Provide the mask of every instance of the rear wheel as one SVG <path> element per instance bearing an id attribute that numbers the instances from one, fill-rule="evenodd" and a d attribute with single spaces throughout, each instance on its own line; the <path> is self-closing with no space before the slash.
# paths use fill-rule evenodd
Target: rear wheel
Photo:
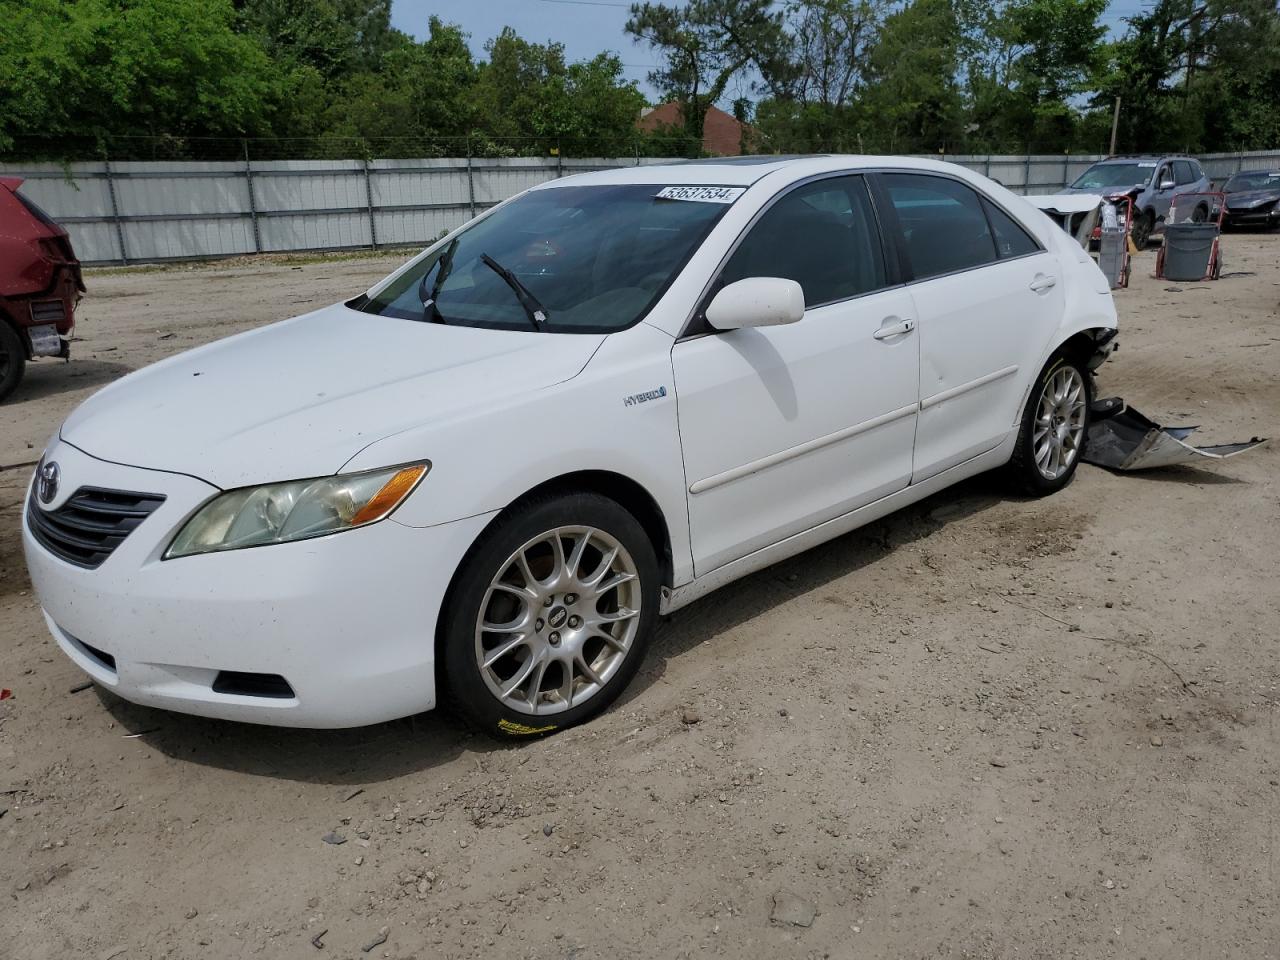
<path id="1" fill-rule="evenodd" d="M 20 336 L 4 319 L 0 318 L 0 401 L 6 399 L 22 381 L 26 363 L 26 348 Z"/>
<path id="2" fill-rule="evenodd" d="M 1140 251 L 1147 249 L 1155 224 L 1155 216 L 1153 211 L 1148 210 L 1142 213 L 1133 224 L 1131 230 L 1131 238 L 1136 249 Z"/>
<path id="3" fill-rule="evenodd" d="M 1047 495 L 1059 491 L 1071 481 L 1087 442 L 1090 405 L 1092 401 L 1092 381 L 1088 372 L 1078 361 L 1059 353 L 1048 364 L 1037 379 L 1024 412 L 1014 453 L 1008 466 L 1011 482 L 1022 492 L 1035 496 Z"/>
<path id="4" fill-rule="evenodd" d="M 546 734 L 581 722 L 604 710 L 628 684 L 640 666 L 656 620 L 659 591 L 658 565 L 654 548 L 639 522 L 616 502 L 597 494 L 582 492 L 531 501 L 498 520 L 464 562 L 444 614 L 443 652 L 448 696 L 457 710 L 481 729 L 499 738 Z"/>

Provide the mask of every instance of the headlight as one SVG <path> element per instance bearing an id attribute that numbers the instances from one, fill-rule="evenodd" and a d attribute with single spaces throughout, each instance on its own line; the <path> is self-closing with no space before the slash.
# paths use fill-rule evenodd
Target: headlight
<path id="1" fill-rule="evenodd" d="M 229 491 L 210 500 L 184 525 L 164 554 L 164 559 L 307 539 L 368 525 L 386 517 L 409 495 L 430 468 L 429 462 L 366 472 L 258 486 Z"/>

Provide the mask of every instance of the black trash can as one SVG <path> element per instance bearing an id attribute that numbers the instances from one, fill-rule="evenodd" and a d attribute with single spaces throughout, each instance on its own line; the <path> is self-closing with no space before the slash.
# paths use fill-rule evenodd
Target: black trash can
<path id="1" fill-rule="evenodd" d="M 1207 275 L 1214 241 L 1219 232 L 1218 224 L 1189 222 L 1165 225 L 1163 242 L 1164 246 L 1163 269 L 1165 279 L 1179 281 L 1199 281 Z"/>

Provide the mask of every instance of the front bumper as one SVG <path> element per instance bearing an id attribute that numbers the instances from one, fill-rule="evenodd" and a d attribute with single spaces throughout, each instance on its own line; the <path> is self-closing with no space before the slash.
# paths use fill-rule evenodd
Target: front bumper
<path id="1" fill-rule="evenodd" d="M 1256 210 L 1233 210 L 1229 208 L 1224 212 L 1224 224 L 1231 226 L 1257 226 L 1280 225 L 1280 204 L 1276 204 L 1267 208 Z"/>
<path id="2" fill-rule="evenodd" d="M 54 556 L 34 538 L 24 513 L 23 542 L 31 578 L 51 632 L 66 655 L 99 683 L 131 702 L 209 717 L 297 727 L 348 727 L 380 722 L 431 709 L 435 704 L 434 636 L 438 611 L 453 572 L 492 514 L 424 528 L 407 527 L 391 518 L 365 528 L 311 540 L 165 561 L 160 555 L 181 525 L 217 489 L 192 477 L 118 465 L 95 459 L 62 441 L 46 453 L 46 462 L 56 460 L 61 470 L 60 492 L 47 507 L 52 511 L 82 486 L 162 494 L 167 499 L 95 569 L 85 569 Z M 228 692 L 214 684 L 223 672 L 284 677 L 289 695 Z"/>

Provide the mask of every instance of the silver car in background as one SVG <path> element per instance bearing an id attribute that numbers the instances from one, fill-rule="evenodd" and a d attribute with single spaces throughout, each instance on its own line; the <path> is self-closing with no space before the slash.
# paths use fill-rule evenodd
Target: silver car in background
<path id="1" fill-rule="evenodd" d="M 1212 184 L 1196 159 L 1183 155 L 1138 155 L 1109 157 L 1094 164 L 1063 192 L 1099 194 L 1108 198 L 1126 196 L 1132 197 L 1134 208 L 1132 238 L 1137 249 L 1145 249 L 1151 237 L 1163 225 L 1175 194 L 1205 192 L 1212 189 Z M 1210 212 L 1206 204 L 1194 210 L 1194 219 L 1201 220 L 1208 218 Z"/>

